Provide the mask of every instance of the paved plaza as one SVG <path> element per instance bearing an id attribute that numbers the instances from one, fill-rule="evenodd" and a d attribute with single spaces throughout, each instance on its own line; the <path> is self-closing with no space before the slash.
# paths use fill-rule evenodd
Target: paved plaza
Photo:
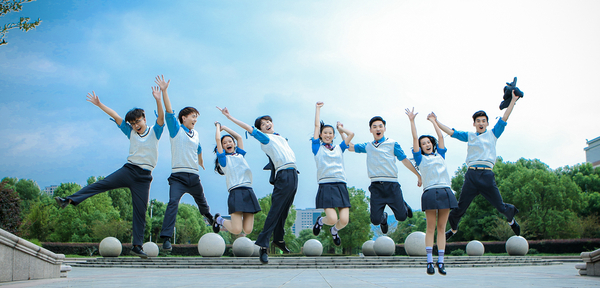
<path id="1" fill-rule="evenodd" d="M 435 275 L 430 276 L 425 273 L 425 268 L 383 269 L 216 269 L 144 269 L 122 268 L 90 268 L 74 267 L 68 274 L 68 278 L 0 283 L 0 287 L 166 287 L 242 287 L 246 288 L 257 287 L 294 287 L 309 288 L 332 287 L 350 288 L 355 287 L 504 287 L 600 287 L 600 277 L 579 276 L 574 262 L 560 265 L 466 268 L 447 268 L 448 276 Z"/>

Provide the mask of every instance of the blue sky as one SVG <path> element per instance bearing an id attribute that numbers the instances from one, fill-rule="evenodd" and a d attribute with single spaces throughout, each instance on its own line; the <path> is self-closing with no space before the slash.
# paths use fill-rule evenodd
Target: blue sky
<path id="1" fill-rule="evenodd" d="M 315 103 L 323 100 L 322 119 L 329 124 L 339 121 L 356 133 L 355 144 L 372 140 L 368 127 L 369 118 L 379 114 L 388 121 L 386 137 L 397 140 L 408 154 L 413 143 L 404 109 L 415 106 L 419 134 L 434 134 L 425 114 L 434 111 L 442 123 L 460 130 L 473 131 L 471 115 L 480 109 L 487 110 L 492 125 L 503 112 L 498 109 L 504 84 L 515 76 L 526 96 L 518 102 L 497 145 L 498 155 L 509 161 L 538 158 L 553 168 L 585 162 L 585 141 L 599 136 L 597 83 L 600 75 L 600 1 L 196 1 L 39 1 L 24 5 L 24 11 L 0 18 L 1 24 L 26 16 L 44 21 L 36 30 L 25 33 L 12 29 L 7 36 L 8 44 L 0 47 L 0 176 L 33 179 L 43 187 L 68 181 L 84 185 L 89 176 L 106 176 L 125 164 L 129 142 L 101 110 L 86 101 L 86 94 L 94 90 L 102 102 L 123 116 L 131 107 L 145 108 L 148 121 L 153 123 L 155 106 L 150 90 L 155 76 L 161 74 L 172 81 L 168 90 L 175 110 L 195 105 L 201 113 L 196 128 L 200 134 L 207 170 L 199 173 L 213 212 L 227 213 L 225 177 L 213 173 L 214 120 L 235 128 L 214 106 L 227 107 L 236 118 L 251 124 L 258 115 L 272 115 L 276 131 L 288 138 L 298 160 L 300 184 L 294 205 L 299 208 L 313 207 L 317 188 L 315 166 L 309 140 L 312 135 Z M 167 203 L 170 168 L 170 144 L 166 132 L 160 142 L 158 167 L 154 171 L 150 197 Z M 256 139 L 246 139 L 247 160 L 253 171 L 255 192 L 259 198 L 273 191 L 266 172 L 260 170 L 267 160 Z M 345 153 L 348 185 L 367 190 L 369 185 L 364 154 Z M 407 203 L 419 210 L 421 189 L 416 186 L 416 177 L 400 164 L 400 181 Z M 466 144 L 447 137 L 447 166 L 452 173 L 463 164 L 466 154 Z M 194 203 L 188 194 L 181 201 Z"/>

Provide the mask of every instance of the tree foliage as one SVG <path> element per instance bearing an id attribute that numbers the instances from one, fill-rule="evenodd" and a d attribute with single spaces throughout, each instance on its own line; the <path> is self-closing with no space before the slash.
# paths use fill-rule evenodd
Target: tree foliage
<path id="1" fill-rule="evenodd" d="M 21 219 L 20 212 L 21 214 L 20 203 L 21 201 L 17 193 L 13 190 L 9 184 L 2 182 L 0 185 L 0 227 L 5 230 L 11 233 L 15 234 L 19 234 L 19 228 L 21 224 Z"/>
<path id="2" fill-rule="evenodd" d="M 39 18 L 35 21 L 30 23 L 30 17 L 20 17 L 19 22 L 5 24 L 0 30 L 0 46 L 8 43 L 4 38 L 8 31 L 15 28 L 26 32 L 31 29 L 35 29 L 41 22 Z M 11 12 L 18 12 L 22 10 L 22 4 L 31 2 L 36 0 L 0 0 L 0 17 L 4 16 Z"/>

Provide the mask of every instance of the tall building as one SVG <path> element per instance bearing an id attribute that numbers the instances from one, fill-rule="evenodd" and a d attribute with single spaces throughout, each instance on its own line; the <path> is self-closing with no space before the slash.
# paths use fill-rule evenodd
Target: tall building
<path id="1" fill-rule="evenodd" d="M 50 185 L 52 186 L 48 186 L 42 191 L 45 193 L 51 196 L 53 196 L 55 191 L 56 190 L 58 186 L 56 185 Z"/>
<path id="2" fill-rule="evenodd" d="M 296 237 L 299 237 L 301 231 L 305 229 L 312 229 L 313 226 L 317 218 L 321 215 L 324 210 L 322 209 L 306 208 L 308 209 L 296 209 L 296 219 L 294 224 L 292 227 L 292 231 Z"/>
<path id="3" fill-rule="evenodd" d="M 586 162 L 590 163 L 592 164 L 594 168 L 599 167 L 600 167 L 600 137 L 597 137 L 597 138 L 590 140 L 585 139 L 588 146 L 589 147 L 583 148 L 586 153 Z"/>

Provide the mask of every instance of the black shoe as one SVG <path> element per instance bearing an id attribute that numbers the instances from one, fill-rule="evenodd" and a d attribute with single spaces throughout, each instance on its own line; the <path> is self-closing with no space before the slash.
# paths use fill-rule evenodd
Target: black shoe
<path id="1" fill-rule="evenodd" d="M 64 209 L 65 208 L 70 204 L 70 200 L 56 196 L 55 199 L 60 208 Z"/>
<path id="2" fill-rule="evenodd" d="M 333 241 L 336 246 L 340 246 L 341 244 L 341 237 L 340 239 L 339 234 L 335 234 L 335 236 L 332 231 L 333 231 L 333 226 L 330 230 L 330 232 L 332 232 Z"/>
<path id="3" fill-rule="evenodd" d="M 260 247 L 259 252 L 259 259 L 262 264 L 268 264 L 268 251 L 266 247 Z"/>
<path id="4" fill-rule="evenodd" d="M 433 262 L 429 262 L 428 264 L 427 262 L 427 274 L 430 275 L 434 275 L 435 273 L 435 271 Z"/>
<path id="5" fill-rule="evenodd" d="M 517 222 L 516 219 L 513 219 L 514 223 L 511 225 L 510 226 L 513 231 L 516 234 L 514 235 L 520 236 L 520 226 Z"/>
<path id="6" fill-rule="evenodd" d="M 318 236 L 320 232 L 322 227 L 324 226 L 322 225 L 320 225 L 319 222 L 319 220 L 323 217 L 319 216 L 316 221 L 313 227 L 313 234 L 316 236 Z"/>
<path id="7" fill-rule="evenodd" d="M 286 246 L 286 245 L 285 241 L 274 241 L 271 243 L 277 246 L 277 247 L 285 253 L 290 253 L 290 251 Z"/>
<path id="8" fill-rule="evenodd" d="M 215 213 L 214 220 L 212 226 L 213 232 L 215 233 L 219 233 L 220 229 L 220 225 L 217 223 L 216 218 L 217 220 L 219 216 L 220 218 L 220 214 L 218 212 L 216 215 Z"/>
<path id="9" fill-rule="evenodd" d="M 381 230 L 383 234 L 387 234 L 388 230 L 388 224 L 387 222 L 388 216 L 387 212 L 383 212 L 384 216 L 385 222 L 382 222 L 380 225 Z"/>
<path id="10" fill-rule="evenodd" d="M 407 217 L 409 218 L 413 218 L 413 211 L 411 207 L 406 203 L 405 202 L 407 211 Z"/>
<path id="11" fill-rule="evenodd" d="M 445 266 L 444 268 L 444 263 L 442 263 L 436 262 L 436 265 L 438 269 L 438 273 L 442 275 L 446 275 Z"/>
<path id="12" fill-rule="evenodd" d="M 170 239 L 168 238 L 163 242 L 162 249 L 164 250 L 171 251 L 172 249 L 171 242 L 170 244 Z"/>
<path id="13" fill-rule="evenodd" d="M 213 217 L 210 213 L 206 213 L 208 214 L 202 215 L 204 216 L 206 220 L 204 221 L 210 226 L 212 226 L 213 225 L 215 221 Z"/>
<path id="14" fill-rule="evenodd" d="M 445 232 L 446 241 L 447 240 L 449 240 L 452 236 L 456 235 L 455 234 L 451 229 Z"/>
<path id="15" fill-rule="evenodd" d="M 138 245 L 134 246 L 133 247 L 130 252 L 130 254 L 134 256 L 138 256 L 142 258 L 143 259 L 147 259 L 148 257 L 148 255 L 143 251 L 141 246 L 136 246 Z"/>

